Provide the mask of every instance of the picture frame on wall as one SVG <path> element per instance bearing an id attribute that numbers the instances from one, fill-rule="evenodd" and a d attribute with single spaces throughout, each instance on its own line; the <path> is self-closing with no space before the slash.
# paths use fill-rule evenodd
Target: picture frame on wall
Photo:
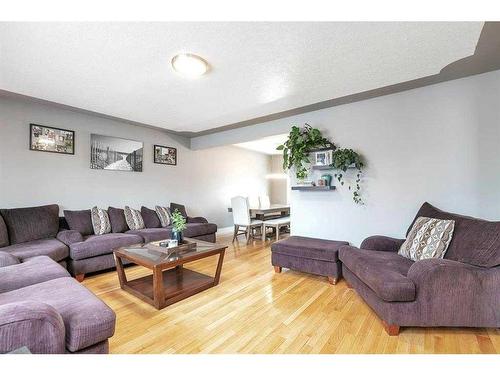
<path id="1" fill-rule="evenodd" d="M 116 137 L 96 134 L 91 134 L 90 151 L 90 157 L 91 169 L 112 170 L 116 171 L 139 172 L 143 172 L 143 142 Z"/>
<path id="2" fill-rule="evenodd" d="M 42 125 L 31 123 L 29 127 L 30 131 L 30 150 L 35 151 L 47 152 L 60 154 L 75 155 L 75 132 L 72 130 L 64 129 Z"/>
<path id="3" fill-rule="evenodd" d="M 173 166 L 177 165 L 177 150 L 176 148 L 158 145 L 154 145 L 153 156 L 154 154 L 154 163 L 159 164 L 169 165 L 173 165 Z"/>

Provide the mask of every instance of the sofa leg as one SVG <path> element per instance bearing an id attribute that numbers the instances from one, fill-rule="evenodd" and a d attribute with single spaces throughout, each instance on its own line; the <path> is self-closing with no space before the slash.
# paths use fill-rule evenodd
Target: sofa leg
<path id="1" fill-rule="evenodd" d="M 85 278 L 85 274 L 77 274 L 76 276 L 75 274 L 75 279 L 79 282 L 81 283 L 84 279 Z"/>
<path id="2" fill-rule="evenodd" d="M 400 326 L 396 325 L 391 325 L 387 323 L 384 321 L 382 321 L 384 328 L 389 336 L 399 336 Z"/>
<path id="3" fill-rule="evenodd" d="M 278 266 L 274 266 L 275 273 L 281 273 L 282 269 L 282 267 Z"/>
<path id="4" fill-rule="evenodd" d="M 329 276 L 328 277 L 328 282 L 333 285 L 336 285 L 337 281 L 337 278 L 336 278 Z"/>

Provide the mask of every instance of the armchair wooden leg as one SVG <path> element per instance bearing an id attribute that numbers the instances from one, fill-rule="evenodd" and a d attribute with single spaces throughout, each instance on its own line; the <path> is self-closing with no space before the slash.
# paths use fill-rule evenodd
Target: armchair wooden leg
<path id="1" fill-rule="evenodd" d="M 389 336 L 399 336 L 400 326 L 396 325 L 391 325 L 387 323 L 384 321 L 382 321 L 384 328 Z"/>
<path id="2" fill-rule="evenodd" d="M 76 276 L 75 274 L 75 279 L 79 282 L 81 283 L 84 279 L 85 278 L 85 274 L 77 274 Z"/>
<path id="3" fill-rule="evenodd" d="M 328 275 L 328 280 L 330 284 L 335 285 L 336 285 L 337 281 L 337 278 L 336 278 L 329 276 Z"/>
<path id="4" fill-rule="evenodd" d="M 278 266 L 274 266 L 275 273 L 281 273 L 282 271 L 282 267 Z"/>

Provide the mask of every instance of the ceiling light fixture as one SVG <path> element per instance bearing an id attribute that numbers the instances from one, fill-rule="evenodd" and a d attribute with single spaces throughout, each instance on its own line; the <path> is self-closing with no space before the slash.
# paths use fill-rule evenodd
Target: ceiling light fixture
<path id="1" fill-rule="evenodd" d="M 173 69 L 180 74 L 188 78 L 196 78 L 201 76 L 207 72 L 209 67 L 208 62 L 199 56 L 192 54 L 188 53 L 179 54 L 174 56 L 171 62 Z"/>

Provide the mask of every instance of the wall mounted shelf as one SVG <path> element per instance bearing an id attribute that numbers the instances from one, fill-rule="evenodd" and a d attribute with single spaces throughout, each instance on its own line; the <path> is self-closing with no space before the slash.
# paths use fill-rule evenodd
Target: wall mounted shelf
<path id="1" fill-rule="evenodd" d="M 331 170 L 336 169 L 328 165 L 313 165 L 312 168 L 314 170 Z M 356 169 L 356 166 L 353 164 L 349 166 L 348 169 Z"/>
<path id="2" fill-rule="evenodd" d="M 331 191 L 335 190 L 335 186 L 331 185 L 333 186 L 292 186 L 291 188 L 292 190 L 307 191 Z"/>

